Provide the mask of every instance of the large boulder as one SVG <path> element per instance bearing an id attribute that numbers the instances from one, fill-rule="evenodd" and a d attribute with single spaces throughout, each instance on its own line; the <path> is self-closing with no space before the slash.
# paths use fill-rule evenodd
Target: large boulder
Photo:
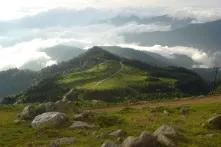
<path id="1" fill-rule="evenodd" d="M 28 107 L 27 105 L 19 115 L 20 119 L 23 120 L 29 120 L 33 119 L 36 115 L 37 113 L 35 107 L 31 105 L 28 105 Z"/>
<path id="2" fill-rule="evenodd" d="M 177 133 L 175 129 L 172 127 L 168 125 L 163 125 L 157 129 L 153 134 L 157 139 L 159 143 L 160 143 L 165 146 L 172 147 L 176 146 L 175 142 L 172 140 L 177 137 Z"/>
<path id="3" fill-rule="evenodd" d="M 32 122 L 32 127 L 36 129 L 49 128 L 54 128 L 62 126 L 65 124 L 66 124 L 67 120 L 68 120 L 66 114 L 58 112 L 48 112 L 41 114 L 37 116 L 36 116 Z"/>
<path id="4" fill-rule="evenodd" d="M 117 130 L 113 132 L 112 131 L 109 135 L 114 137 L 118 137 L 116 138 L 121 137 L 119 138 L 127 136 L 127 132 L 124 131 L 120 129 L 118 130 Z"/>
<path id="5" fill-rule="evenodd" d="M 75 138 L 73 137 L 63 137 L 65 138 L 61 138 L 51 141 L 51 144 L 50 142 L 49 147 L 60 147 L 62 145 L 69 145 L 74 143 L 75 142 Z"/>
<path id="6" fill-rule="evenodd" d="M 106 141 L 100 146 L 103 147 L 120 147 L 120 146 L 111 141 Z"/>
<path id="7" fill-rule="evenodd" d="M 146 132 L 142 132 L 140 136 L 138 137 L 133 137 L 131 136 L 124 140 L 123 144 L 122 142 L 122 147 L 159 147 L 159 145 L 155 137 L 150 134 Z"/>
<path id="8" fill-rule="evenodd" d="M 214 128 L 221 129 L 221 115 L 217 115 L 217 116 L 212 117 L 207 121 L 209 126 L 213 127 Z"/>
<path id="9" fill-rule="evenodd" d="M 70 128 L 75 129 L 89 128 L 93 128 L 94 126 L 95 125 L 91 125 L 86 122 L 80 121 L 74 121 L 72 125 L 71 124 Z"/>

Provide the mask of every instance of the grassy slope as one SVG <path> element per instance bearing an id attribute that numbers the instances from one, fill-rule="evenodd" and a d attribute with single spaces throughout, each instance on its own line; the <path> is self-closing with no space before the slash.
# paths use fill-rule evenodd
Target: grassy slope
<path id="1" fill-rule="evenodd" d="M 46 145 L 53 139 L 60 137 L 67 137 L 69 136 L 76 137 L 76 142 L 73 146 L 80 147 L 99 147 L 104 140 L 110 139 L 116 142 L 116 139 L 109 137 L 107 134 L 112 131 L 120 128 L 126 130 L 129 135 L 137 135 L 144 130 L 152 132 L 162 124 L 169 124 L 177 128 L 181 134 L 185 136 L 185 139 L 179 140 L 178 145 L 180 147 L 221 147 L 221 131 L 211 129 L 203 128 L 201 124 L 216 113 L 221 113 L 221 99 L 219 96 L 218 98 L 194 99 L 187 100 L 185 104 L 190 107 L 190 113 L 185 117 L 179 114 L 179 109 L 180 105 L 184 104 L 183 101 L 177 101 L 175 105 L 170 105 L 170 102 L 165 101 L 161 107 L 153 108 L 153 106 L 159 106 L 159 103 L 148 105 L 143 105 L 137 109 L 130 107 L 123 107 L 116 111 L 98 111 L 101 113 L 96 113 L 94 118 L 89 120 L 91 123 L 100 124 L 100 128 L 77 130 L 72 130 L 67 128 L 61 129 L 51 129 L 40 131 L 33 130 L 30 126 L 30 121 L 24 124 L 18 125 L 13 124 L 13 121 L 16 117 L 17 113 L 24 107 L 20 105 L 6 106 L 0 106 L 0 114 L 1 118 L 0 127 L 0 146 L 4 147 L 17 146 L 23 146 L 30 144 L 41 146 Z M 165 109 L 171 114 L 168 116 L 163 113 Z M 73 112 L 68 112 L 70 119 L 73 117 Z M 208 137 L 207 134 L 214 134 L 214 137 Z M 100 138 L 96 138 L 96 136 L 101 136 Z M 93 134 L 96 130 L 96 135 Z"/>
<path id="2" fill-rule="evenodd" d="M 146 82 L 145 80 L 149 78 L 148 73 L 145 72 L 135 68 L 128 65 L 125 65 L 119 62 L 115 61 L 107 61 L 103 63 L 102 63 L 84 71 L 75 72 L 70 74 L 64 75 L 58 79 L 58 83 L 62 86 L 67 86 L 70 88 L 74 88 L 92 90 L 109 90 L 113 89 L 124 88 L 133 85 L 137 85 Z M 171 79 L 161 78 L 159 82 L 163 82 L 172 84 L 176 83 L 174 79 Z"/>

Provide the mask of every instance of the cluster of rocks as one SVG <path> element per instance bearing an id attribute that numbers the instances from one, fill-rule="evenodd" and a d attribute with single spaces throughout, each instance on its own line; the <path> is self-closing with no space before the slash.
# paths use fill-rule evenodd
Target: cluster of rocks
<path id="1" fill-rule="evenodd" d="M 27 120 L 33 120 L 34 117 L 40 114 L 47 112 L 65 112 L 69 107 L 70 109 L 70 102 L 58 101 L 56 102 L 52 102 L 44 103 L 36 105 L 29 105 L 24 108 L 22 112 L 18 115 L 18 119 L 14 121 L 16 122 L 14 123 L 18 123 L 23 122 Z"/>
<path id="2" fill-rule="evenodd" d="M 57 112 L 54 110 L 64 110 L 65 106 L 64 102 L 58 102 L 56 103 L 52 103 L 40 104 L 36 106 L 32 105 L 26 106 L 20 114 L 19 116 L 20 120 L 16 120 L 19 121 L 32 120 L 31 126 L 36 129 L 55 128 L 67 126 L 72 129 L 87 129 L 94 128 L 95 126 L 85 121 L 92 115 L 90 111 L 86 111 L 75 115 L 74 120 L 71 125 L 66 114 L 61 112 Z M 179 135 L 176 130 L 171 126 L 167 125 L 163 125 L 155 130 L 152 134 L 144 131 L 140 135 L 136 137 L 132 136 L 127 137 L 127 132 L 120 129 L 109 133 L 109 136 L 116 137 L 121 144 L 119 145 L 111 141 L 107 141 L 103 143 L 101 147 L 156 147 L 163 146 L 172 147 L 176 147 L 176 140 Z M 65 138 L 60 138 L 52 141 L 49 146 L 52 147 L 57 147 L 63 145 L 73 144 L 75 142 L 75 138 L 71 137 L 63 137 Z M 216 115 L 208 120 L 206 123 L 209 126 L 217 129 L 221 129 L 221 115 Z M 189 108 L 183 106 L 180 110 L 181 114 L 185 115 L 189 113 Z"/>
<path id="3" fill-rule="evenodd" d="M 145 131 L 140 134 L 140 136 L 136 137 L 130 136 L 125 139 L 120 146 L 114 143 L 111 141 L 107 141 L 103 143 L 101 147 L 157 147 L 161 146 L 174 147 L 176 146 L 175 139 L 178 135 L 178 134 L 174 128 L 170 126 L 166 125 L 163 125 L 160 127 L 152 134 Z M 110 135 L 118 136 L 126 135 L 126 133 L 121 130 L 117 130 L 117 131 L 111 133 Z"/>

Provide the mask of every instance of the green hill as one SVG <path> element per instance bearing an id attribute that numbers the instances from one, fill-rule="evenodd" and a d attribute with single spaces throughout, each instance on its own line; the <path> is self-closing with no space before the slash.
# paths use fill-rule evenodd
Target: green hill
<path id="1" fill-rule="evenodd" d="M 5 71 L 1 71 L 0 74 L 0 102 L 2 98 L 9 95 L 13 95 L 23 91 L 25 89 L 29 87 L 36 82 L 37 78 L 37 74 L 34 72 L 27 70 L 10 69 L 10 70 Z"/>
<path id="2" fill-rule="evenodd" d="M 94 47 L 78 57 L 69 61 L 42 70 L 41 74 L 47 78 L 34 87 L 32 87 L 24 93 L 16 96 L 16 100 L 23 102 L 35 102 L 56 101 L 62 99 L 64 95 L 68 94 L 67 98 L 70 100 L 83 99 L 96 99 L 108 101 L 117 101 L 137 99 L 147 99 L 168 98 L 203 94 L 207 92 L 207 85 L 198 75 L 193 72 L 183 68 L 169 67 L 161 68 L 148 65 L 139 61 L 135 61 L 119 57 L 112 54 L 98 47 Z"/>

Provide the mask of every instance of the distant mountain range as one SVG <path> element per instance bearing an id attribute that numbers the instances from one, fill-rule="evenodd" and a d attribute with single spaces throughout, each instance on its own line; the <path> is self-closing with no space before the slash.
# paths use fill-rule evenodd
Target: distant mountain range
<path id="1" fill-rule="evenodd" d="M 6 97 L 6 96 L 16 94 L 21 92 L 26 89 L 27 89 L 37 81 L 37 73 L 27 70 L 10 69 L 10 70 L 0 72 L 0 100 L 1 102 L 1 98 Z"/>
<path id="2" fill-rule="evenodd" d="M 178 19 L 171 17 L 167 15 L 158 16 L 152 17 L 139 17 L 135 15 L 127 16 L 123 16 L 119 15 L 117 16 L 105 21 L 104 22 L 116 25 L 117 26 L 124 25 L 129 23 L 146 24 L 154 24 L 163 25 L 167 25 L 171 26 L 171 29 L 175 29 L 184 27 L 190 24 L 194 20 L 190 18 L 182 19 Z"/>
<path id="3" fill-rule="evenodd" d="M 100 47 L 107 51 L 118 56 L 133 60 L 137 60 L 153 66 L 165 67 L 168 66 L 175 66 L 179 67 L 192 68 L 193 65 L 197 65 L 197 63 L 195 62 L 190 58 L 184 55 L 174 55 L 174 57 L 172 58 L 167 58 L 155 53 L 146 51 L 141 51 L 130 48 L 126 48 L 115 46 L 102 46 Z"/>
<path id="4" fill-rule="evenodd" d="M 138 43 L 141 45 L 148 46 L 152 46 L 157 44 L 165 46 L 181 46 L 192 47 L 200 49 L 202 49 L 209 52 L 220 51 L 221 41 L 221 20 L 200 24 L 191 24 L 185 27 L 169 31 L 161 32 L 151 32 L 131 34 L 126 34 L 125 36 L 126 42 L 131 43 Z"/>

